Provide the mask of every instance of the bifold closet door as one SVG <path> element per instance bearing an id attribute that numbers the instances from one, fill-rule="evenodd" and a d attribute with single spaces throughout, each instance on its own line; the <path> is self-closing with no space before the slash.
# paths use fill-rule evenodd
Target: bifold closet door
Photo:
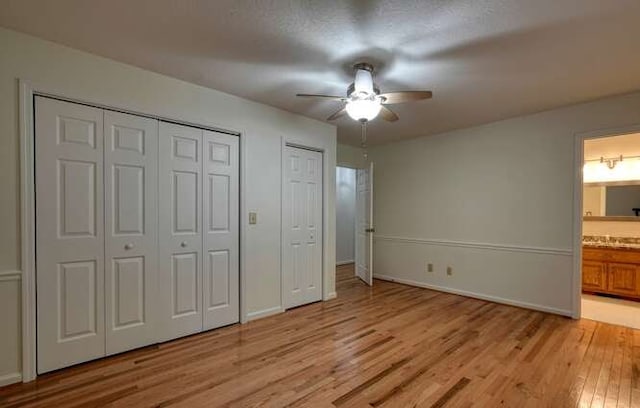
<path id="1" fill-rule="evenodd" d="M 35 100 L 37 347 L 37 366 L 41 373 L 158 342 L 237 322 L 239 318 L 239 138 L 224 134 L 37 96 Z"/>
<path id="2" fill-rule="evenodd" d="M 100 357 L 105 355 L 104 303 L 103 164 L 103 110 L 41 97 L 35 97 L 35 135 L 36 217 L 37 221 L 36 234 L 37 257 L 36 262 L 37 308 L 37 369 L 41 373 Z"/>
<path id="3" fill-rule="evenodd" d="M 203 206 L 204 214 L 203 242 L 204 246 L 203 269 L 203 299 L 204 305 L 203 328 L 209 329 L 239 322 L 239 137 L 204 130 L 204 184 L 203 188 L 204 194 Z"/>
<path id="4" fill-rule="evenodd" d="M 158 120 L 110 111 L 104 111 L 105 163 L 105 300 L 106 354 L 112 354 L 147 345 L 155 342 L 155 298 L 157 291 L 157 194 Z"/>
<path id="5" fill-rule="evenodd" d="M 168 340 L 201 331 L 203 326 L 202 301 L 202 149 L 203 130 L 164 122 L 159 123 L 159 245 L 158 260 L 159 264 L 158 309 L 160 315 L 158 321 L 158 340 Z"/>
<path id="6" fill-rule="evenodd" d="M 294 147 L 286 146 L 284 151 L 283 172 L 282 221 L 284 246 L 283 251 L 283 269 L 284 303 L 285 309 L 321 300 L 322 296 L 322 160 L 322 153 Z"/>

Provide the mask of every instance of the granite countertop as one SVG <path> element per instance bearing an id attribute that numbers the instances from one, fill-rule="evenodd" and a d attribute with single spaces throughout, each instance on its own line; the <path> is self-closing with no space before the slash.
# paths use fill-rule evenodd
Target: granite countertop
<path id="1" fill-rule="evenodd" d="M 634 237 L 623 237 L 601 236 L 591 236 L 585 235 L 582 240 L 583 246 L 601 248 L 626 249 L 640 249 L 640 238 Z"/>

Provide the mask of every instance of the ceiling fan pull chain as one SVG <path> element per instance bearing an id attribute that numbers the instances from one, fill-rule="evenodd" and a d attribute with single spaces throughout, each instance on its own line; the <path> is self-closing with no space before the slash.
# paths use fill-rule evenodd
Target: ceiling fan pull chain
<path id="1" fill-rule="evenodd" d="M 361 120 L 361 125 L 362 123 L 361 130 L 361 147 L 363 151 L 363 156 L 366 161 L 368 159 L 367 144 L 367 120 Z"/>

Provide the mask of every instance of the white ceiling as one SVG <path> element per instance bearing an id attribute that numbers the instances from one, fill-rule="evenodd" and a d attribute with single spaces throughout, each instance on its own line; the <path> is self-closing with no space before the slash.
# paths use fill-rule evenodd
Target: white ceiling
<path id="1" fill-rule="evenodd" d="M 640 156 L 640 133 L 633 133 L 624 135 L 592 139 L 585 140 L 584 145 L 584 160 L 596 160 L 602 157 L 609 158 L 615 158 L 621 155 L 625 157 L 636 157 Z"/>
<path id="2" fill-rule="evenodd" d="M 369 126 L 370 143 L 382 143 L 459 128 L 640 89 L 640 0 L 400 0 L 372 1 L 278 0 L 98 0 L 0 0 L 0 25 L 137 66 L 322 120 L 338 108 L 335 102 L 296 99 L 296 92 L 343 94 L 350 79 L 348 66 L 362 59 L 376 62 L 380 70 L 376 80 L 383 92 L 410 89 L 430 89 L 435 99 L 394 108 L 401 120 L 392 124 L 377 120 Z M 339 142 L 358 144 L 359 125 L 346 118 L 337 121 Z"/>

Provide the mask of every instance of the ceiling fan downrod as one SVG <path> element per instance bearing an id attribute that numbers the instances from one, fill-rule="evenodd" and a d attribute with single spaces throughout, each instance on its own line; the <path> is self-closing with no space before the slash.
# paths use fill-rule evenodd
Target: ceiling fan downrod
<path id="1" fill-rule="evenodd" d="M 360 120 L 361 126 L 361 147 L 363 152 L 363 156 L 366 161 L 368 159 L 367 144 L 367 122 L 369 122 L 365 119 L 361 119 L 363 120 Z"/>

